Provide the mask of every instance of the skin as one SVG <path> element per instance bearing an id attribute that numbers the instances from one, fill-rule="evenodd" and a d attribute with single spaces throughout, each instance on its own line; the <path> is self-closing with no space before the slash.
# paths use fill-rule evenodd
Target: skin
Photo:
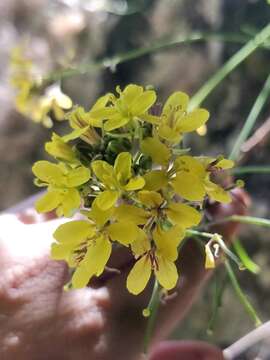
<path id="1" fill-rule="evenodd" d="M 31 209 L 18 214 L 5 214 L 0 217 L 0 266 L 1 270 L 0 285 L 0 360 L 41 360 L 45 359 L 56 360 L 60 359 L 71 360 L 89 359 L 93 360 L 126 359 L 137 360 L 146 358 L 142 353 L 142 344 L 146 320 L 141 314 L 142 309 L 147 305 L 151 291 L 151 283 L 142 295 L 136 297 L 129 294 L 125 287 L 126 278 L 130 268 L 130 260 L 125 250 L 115 251 L 110 266 L 121 268 L 121 274 L 114 272 L 107 272 L 100 280 L 92 282 L 90 286 L 81 290 L 63 291 L 63 285 L 69 280 L 69 270 L 64 262 L 50 260 L 49 253 L 53 230 L 64 220 L 49 220 L 37 215 Z M 160 343 L 184 317 L 212 272 L 204 269 L 204 257 L 196 242 L 190 239 L 183 248 L 179 265 L 180 280 L 172 298 L 166 301 L 166 305 L 161 305 L 150 349 L 150 360 L 174 360 L 182 358 L 188 360 L 199 359 L 218 360 L 222 359 L 221 351 L 209 345 L 195 342 L 184 343 L 174 342 Z M 235 189 L 232 204 L 224 206 L 220 204 L 211 214 L 214 219 L 224 216 L 224 212 L 228 214 L 245 214 L 248 203 L 248 197 L 241 189 Z M 231 224 L 221 225 L 218 230 L 226 235 L 228 242 L 238 229 Z"/>

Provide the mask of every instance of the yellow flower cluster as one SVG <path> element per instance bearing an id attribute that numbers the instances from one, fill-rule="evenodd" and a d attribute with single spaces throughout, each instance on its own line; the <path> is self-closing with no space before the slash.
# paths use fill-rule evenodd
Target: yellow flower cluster
<path id="1" fill-rule="evenodd" d="M 18 111 L 35 122 L 40 123 L 47 127 L 52 127 L 53 123 L 50 115 L 52 114 L 54 119 L 59 120 L 63 120 L 65 115 L 64 111 L 71 109 L 72 105 L 71 99 L 61 91 L 60 86 L 57 84 L 45 87 L 42 83 L 40 75 L 35 71 L 34 64 L 30 60 L 25 57 L 23 49 L 20 46 L 12 50 L 10 63 L 11 67 L 11 83 L 17 92 L 15 104 Z"/>
<path id="2" fill-rule="evenodd" d="M 101 97 L 88 112 L 79 106 L 65 116 L 73 130 L 62 138 L 55 133 L 45 147 L 46 151 L 57 160 L 57 164 L 39 160 L 33 167 L 37 186 L 48 186 L 48 192 L 37 202 L 36 207 L 40 213 L 56 209 L 58 215 L 72 216 L 76 211 L 80 212 L 79 219 L 70 221 L 60 226 L 54 233 L 55 242 L 52 246 L 52 257 L 57 260 L 64 260 L 75 270 L 71 282 L 73 288 L 85 287 L 92 277 L 102 274 L 111 255 L 113 244 L 127 247 L 134 256 L 134 265 L 127 278 L 127 289 L 135 295 L 143 291 L 153 273 L 161 286 L 168 291 L 175 287 L 179 276 L 176 264 L 181 244 L 186 235 L 186 230 L 199 224 L 202 218 L 205 199 L 226 203 L 231 201 L 229 189 L 224 188 L 217 180 L 222 172 L 233 167 L 233 162 L 222 157 L 213 158 L 201 156 L 194 157 L 188 153 L 188 149 L 183 149 L 181 141 L 185 133 L 194 131 L 206 123 L 210 114 L 204 109 L 198 109 L 188 112 L 189 96 L 182 92 L 175 92 L 168 99 L 158 115 L 155 109 L 156 92 L 131 83 L 123 91 L 118 87 L 115 95 L 110 93 Z M 209 245 L 206 249 L 206 267 L 209 267 Z"/>

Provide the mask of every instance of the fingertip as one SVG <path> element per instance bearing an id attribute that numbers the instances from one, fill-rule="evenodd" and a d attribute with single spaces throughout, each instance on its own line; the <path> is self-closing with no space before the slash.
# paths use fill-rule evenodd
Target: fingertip
<path id="1" fill-rule="evenodd" d="M 182 359 L 189 360 L 224 360 L 222 352 L 219 348 L 204 342 L 194 341 L 163 341 L 156 345 L 151 352 L 149 360 L 178 360 Z"/>

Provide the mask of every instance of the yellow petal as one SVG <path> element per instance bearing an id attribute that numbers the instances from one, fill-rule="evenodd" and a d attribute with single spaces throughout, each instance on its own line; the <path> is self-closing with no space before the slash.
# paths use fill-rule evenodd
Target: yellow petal
<path id="1" fill-rule="evenodd" d="M 215 268 L 215 260 L 214 255 L 213 255 L 210 247 L 209 244 L 206 244 L 205 247 L 205 267 L 206 269 L 210 269 Z"/>
<path id="2" fill-rule="evenodd" d="M 208 125 L 204 124 L 197 129 L 196 130 L 197 134 L 200 136 L 205 136 L 207 133 L 207 126 Z"/>
<path id="3" fill-rule="evenodd" d="M 163 230 L 158 226 L 157 225 L 153 232 L 153 238 L 157 247 L 159 253 L 165 258 L 171 261 L 175 261 L 178 257 L 178 249 L 177 249 L 182 239 L 184 238 L 185 234 L 184 229 L 179 226 L 175 226 L 171 227 L 168 231 Z"/>
<path id="4" fill-rule="evenodd" d="M 136 258 L 136 256 L 138 256 L 142 255 L 151 249 L 150 241 L 148 238 L 146 233 L 142 229 L 138 228 L 138 235 L 135 241 L 133 243 L 132 241 L 131 247 L 132 251 Z"/>
<path id="5" fill-rule="evenodd" d="M 147 207 L 152 208 L 157 208 L 162 204 L 163 200 L 162 196 L 157 192 L 156 191 L 152 191 L 142 190 L 137 195 L 141 203 Z"/>
<path id="6" fill-rule="evenodd" d="M 57 102 L 54 100 L 52 100 L 51 108 L 51 112 L 52 110 L 54 117 L 55 115 L 56 120 L 60 121 L 65 120 L 65 113 L 60 106 L 58 106 Z"/>
<path id="7" fill-rule="evenodd" d="M 144 91 L 142 94 L 135 98 L 130 107 L 130 111 L 133 116 L 139 116 L 142 114 L 143 114 L 155 103 L 156 99 L 156 95 L 155 91 L 149 90 L 148 91 Z"/>
<path id="8" fill-rule="evenodd" d="M 195 175 L 183 171 L 178 173 L 177 173 L 176 177 L 172 179 L 172 185 L 176 193 L 178 194 L 185 199 L 191 201 L 202 201 L 205 195 L 205 190 L 202 181 Z"/>
<path id="9" fill-rule="evenodd" d="M 80 265 L 76 268 L 74 273 L 72 277 L 72 287 L 75 289 L 77 289 L 85 287 L 89 282 L 92 276 L 94 276 L 94 273 L 91 268 L 86 266 L 86 265 L 87 264 L 82 261 Z"/>
<path id="10" fill-rule="evenodd" d="M 69 109 L 72 107 L 72 100 L 59 89 L 59 91 L 53 96 L 55 96 L 55 100 L 60 108 L 68 110 Z"/>
<path id="11" fill-rule="evenodd" d="M 111 254 L 112 248 L 112 244 L 106 237 L 102 236 L 101 237 L 95 240 L 95 242 L 94 246 L 90 246 L 88 251 L 86 255 L 86 259 L 88 257 L 91 262 L 94 262 L 93 267 L 95 267 L 95 272 L 96 276 L 98 276 L 103 272 Z"/>
<path id="12" fill-rule="evenodd" d="M 84 259 L 83 259 L 73 275 L 72 280 L 72 284 L 73 288 L 81 288 L 86 286 L 90 280 L 93 275 L 99 276 L 103 272 L 107 262 L 110 256 L 112 247 L 110 242 L 104 237 L 100 237 L 94 241 L 88 248 L 87 252 Z"/>
<path id="13" fill-rule="evenodd" d="M 130 84 L 126 86 L 121 95 L 124 101 L 127 105 L 131 105 L 135 98 L 139 97 L 143 92 L 143 87 L 134 84 Z"/>
<path id="14" fill-rule="evenodd" d="M 81 203 L 81 198 L 79 193 L 78 190 L 72 188 L 65 190 L 65 191 L 62 198 L 62 210 L 65 217 L 69 217 L 73 216 L 75 211 L 80 207 Z"/>
<path id="15" fill-rule="evenodd" d="M 127 288 L 129 292 L 135 295 L 137 295 L 142 292 L 145 288 L 150 278 L 151 274 L 151 265 L 150 261 L 147 256 L 144 256 L 136 262 L 129 274 L 127 278 Z"/>
<path id="16" fill-rule="evenodd" d="M 116 117 L 118 113 L 117 110 L 113 107 L 105 107 L 103 108 L 101 107 L 90 111 L 90 113 L 86 113 L 89 124 L 96 127 L 99 127 L 99 124 L 102 124 L 102 120 L 114 117 L 115 115 Z"/>
<path id="17" fill-rule="evenodd" d="M 154 162 L 161 165 L 165 166 L 168 164 L 171 154 L 171 153 L 168 147 L 164 144 L 156 137 L 148 137 L 141 141 L 141 151 L 145 154 L 151 157 L 153 161 Z"/>
<path id="18" fill-rule="evenodd" d="M 144 175 L 145 185 L 144 189 L 146 190 L 153 191 L 157 191 L 166 186 L 168 182 L 167 175 L 165 171 L 159 170 L 154 170 L 149 172 Z"/>
<path id="19" fill-rule="evenodd" d="M 179 111 L 186 111 L 189 100 L 189 96 L 186 94 L 182 92 L 174 92 L 167 100 L 165 104 L 163 109 L 162 114 L 166 115 L 170 114 L 172 110 Z"/>
<path id="20" fill-rule="evenodd" d="M 113 241 L 117 241 L 126 246 L 130 244 L 135 241 L 138 236 L 138 229 L 139 229 L 134 223 L 126 221 L 120 221 L 115 223 L 108 226 L 108 233 L 110 237 Z"/>
<path id="21" fill-rule="evenodd" d="M 114 191 L 106 190 L 99 194 L 96 199 L 97 201 L 97 206 L 102 210 L 107 210 L 114 206 L 116 202 L 118 199 L 119 195 L 118 191 Z"/>
<path id="22" fill-rule="evenodd" d="M 45 182 L 57 185 L 61 184 L 61 183 L 63 179 L 63 173 L 59 167 L 58 165 L 51 163 L 47 161 L 37 161 L 32 168 L 32 170 L 35 176 L 41 180 Z"/>
<path id="23" fill-rule="evenodd" d="M 115 209 L 112 207 L 106 210 L 102 210 L 97 204 L 97 197 L 93 202 L 91 207 L 91 211 L 88 216 L 91 219 L 100 227 L 101 227 L 107 223 L 112 217 Z"/>
<path id="24" fill-rule="evenodd" d="M 234 167 L 234 161 L 233 161 L 229 159 L 223 159 L 219 161 L 218 162 L 216 165 L 216 166 L 221 168 L 222 169 L 227 170 L 225 169 L 229 169 L 233 167 Z"/>
<path id="25" fill-rule="evenodd" d="M 51 246 L 51 258 L 55 260 L 67 260 L 70 256 L 75 248 L 76 248 L 77 244 L 71 243 L 63 243 L 57 244 L 59 243 L 53 243 Z"/>
<path id="26" fill-rule="evenodd" d="M 126 191 L 134 191 L 143 188 L 145 184 L 145 181 L 143 177 L 139 176 L 137 177 L 131 178 L 128 183 L 124 187 Z"/>
<path id="27" fill-rule="evenodd" d="M 130 221 L 137 225 L 142 225 L 146 223 L 148 218 L 150 214 L 141 208 L 137 207 L 133 205 L 123 204 L 120 205 L 120 206 L 116 208 L 115 214 L 115 218 L 119 221 Z"/>
<path id="28" fill-rule="evenodd" d="M 177 269 L 174 263 L 173 262 L 166 259 L 161 256 L 158 256 L 158 266 L 159 266 L 157 270 L 155 270 L 155 274 L 160 285 L 167 290 L 169 290 L 175 287 L 177 283 L 178 278 L 178 274 Z"/>
<path id="29" fill-rule="evenodd" d="M 57 134 L 53 133 L 51 141 L 46 143 L 45 145 L 45 149 L 49 154 L 58 159 L 72 162 L 76 162 L 77 160 L 75 154 L 70 145 L 66 144 L 64 140 L 59 136 Z"/>
<path id="30" fill-rule="evenodd" d="M 67 243 L 78 244 L 89 238 L 93 237 L 95 233 L 95 228 L 89 221 L 79 220 L 74 220 L 76 221 L 71 221 L 63 224 L 59 226 L 56 230 L 53 235 L 56 240 L 61 243 Z"/>
<path id="31" fill-rule="evenodd" d="M 116 116 L 108 120 L 104 125 L 104 130 L 109 132 L 110 131 L 117 129 L 127 124 L 130 120 L 128 117 L 123 117 L 122 115 L 118 115 L 118 113 Z"/>
<path id="32" fill-rule="evenodd" d="M 177 127 L 180 132 L 189 132 L 193 131 L 197 129 L 206 123 L 209 118 L 209 113 L 207 110 L 203 109 L 195 109 L 195 110 L 185 116 L 180 120 L 178 125 Z"/>
<path id="33" fill-rule="evenodd" d="M 147 114 L 142 114 L 140 117 L 140 119 L 150 123 L 152 124 L 159 125 L 161 121 L 160 117 L 155 115 L 148 114 L 146 113 Z"/>
<path id="34" fill-rule="evenodd" d="M 68 142 L 70 141 L 78 138 L 85 133 L 86 133 L 86 132 L 90 127 L 89 125 L 81 128 L 79 128 L 75 129 L 70 133 L 62 137 L 62 138 L 64 142 Z"/>
<path id="35" fill-rule="evenodd" d="M 110 187 L 112 184 L 114 175 L 114 171 L 112 166 L 110 165 L 105 161 L 100 160 L 96 160 L 91 163 L 91 166 L 93 171 L 96 176 L 102 183 L 108 187 Z"/>
<path id="36" fill-rule="evenodd" d="M 210 198 L 213 200 L 223 203 L 230 203 L 231 201 L 232 200 L 229 192 L 224 190 L 222 187 L 208 180 L 208 181 L 205 182 L 206 187 L 206 191 Z"/>
<path id="37" fill-rule="evenodd" d="M 89 126 L 89 124 L 86 118 L 86 113 L 83 107 L 75 107 L 72 111 L 66 114 L 65 116 L 69 121 L 71 128 L 76 129 L 80 129 Z"/>
<path id="38" fill-rule="evenodd" d="M 124 184 L 129 180 L 131 176 L 131 172 L 132 158 L 130 153 L 126 152 L 121 152 L 117 157 L 114 164 L 114 171 L 116 175 L 117 180 L 121 183 L 119 184 Z"/>
<path id="39" fill-rule="evenodd" d="M 97 110 L 104 108 L 107 104 L 108 103 L 111 96 L 111 95 L 112 94 L 109 93 L 105 94 L 106 95 L 100 97 L 95 103 L 92 107 L 90 111 L 90 113 L 91 113 Z"/>
<path id="40" fill-rule="evenodd" d="M 194 175 L 199 176 L 197 177 L 204 178 L 206 175 L 206 173 L 204 165 L 196 158 L 186 155 L 182 155 L 184 156 L 180 156 L 175 160 L 174 165 L 174 167 L 176 171 L 183 171 L 190 172 Z"/>
<path id="41" fill-rule="evenodd" d="M 61 201 L 62 197 L 58 190 L 50 190 L 44 195 L 36 201 L 35 205 L 35 209 L 40 213 L 48 212 L 53 210 L 58 206 Z"/>
<path id="42" fill-rule="evenodd" d="M 178 224 L 183 228 L 187 228 L 192 226 L 196 226 L 200 223 L 201 219 L 201 215 L 197 210 L 190 206 L 185 204 L 179 203 L 170 203 L 170 204 L 166 212 L 166 213 L 169 218 L 173 223 Z"/>
<path id="43" fill-rule="evenodd" d="M 179 143 L 182 137 L 181 133 L 173 128 L 172 128 L 166 124 L 162 124 L 158 129 L 158 135 L 162 138 L 174 144 Z"/>
<path id="44" fill-rule="evenodd" d="M 76 187 L 81 185 L 85 183 L 90 179 L 91 175 L 90 176 L 90 171 L 88 168 L 81 166 L 74 169 L 70 170 L 66 176 L 65 182 L 67 187 Z"/>

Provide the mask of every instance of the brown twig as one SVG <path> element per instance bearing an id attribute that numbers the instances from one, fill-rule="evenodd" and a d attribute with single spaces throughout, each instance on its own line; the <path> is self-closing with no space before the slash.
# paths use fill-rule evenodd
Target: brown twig
<path id="1" fill-rule="evenodd" d="M 270 117 L 266 119 L 266 120 L 255 132 L 248 140 L 244 142 L 240 150 L 244 153 L 244 157 L 245 157 L 253 150 L 258 146 L 264 145 L 270 135 Z"/>

